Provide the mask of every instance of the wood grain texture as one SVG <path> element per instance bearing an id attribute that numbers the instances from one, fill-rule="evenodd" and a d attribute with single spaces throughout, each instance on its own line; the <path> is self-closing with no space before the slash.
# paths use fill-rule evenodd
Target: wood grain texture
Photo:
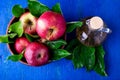
<path id="1" fill-rule="evenodd" d="M 92 71 L 90 72 L 86 72 L 84 68 L 75 70 L 73 67 L 73 64 L 69 61 L 64 59 L 48 64 L 44 66 L 38 67 L 32 67 L 24 65 L 19 62 L 15 63 L 10 61 L 6 61 L 7 56 L 11 54 L 10 53 L 8 49 L 6 44 L 0 44 L 0 80 L 120 80 L 120 36 L 119 37 L 120 29 L 120 25 L 119 27 L 120 21 L 120 0 L 40 0 L 41 2 L 45 4 L 51 8 L 55 3 L 59 2 L 61 5 L 62 10 L 66 21 L 76 21 L 88 16 L 101 16 L 111 30 L 112 28 L 113 33 L 109 35 L 107 39 L 104 44 L 104 46 L 106 50 L 105 61 L 109 77 L 103 77 L 99 75 Z M 0 0 L 0 35 L 2 35 L 6 33 L 7 26 L 9 22 L 12 17 L 12 10 L 11 12 L 12 7 L 16 4 L 19 4 L 26 8 L 27 6 L 27 0 Z M 73 34 L 69 36 L 72 37 L 76 36 Z"/>

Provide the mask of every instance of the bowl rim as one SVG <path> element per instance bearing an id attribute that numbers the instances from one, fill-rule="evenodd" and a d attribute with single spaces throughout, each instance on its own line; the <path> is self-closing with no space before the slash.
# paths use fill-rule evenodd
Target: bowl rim
<path id="1" fill-rule="evenodd" d="M 8 34 L 8 30 L 13 21 L 16 17 L 13 16 L 9 23 L 8 23 L 7 27 L 6 34 Z M 14 54 L 10 47 L 10 45 L 11 44 L 7 43 L 7 46 L 9 50 L 11 55 L 13 55 Z M 30 65 L 29 64 L 21 60 L 18 61 L 26 65 Z"/>

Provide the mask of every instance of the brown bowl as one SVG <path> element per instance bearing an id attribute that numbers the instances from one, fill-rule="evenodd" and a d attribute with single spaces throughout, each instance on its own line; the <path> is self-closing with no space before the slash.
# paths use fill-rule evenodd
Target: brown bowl
<path id="1" fill-rule="evenodd" d="M 14 54 L 18 54 L 14 48 L 14 43 L 8 43 L 7 45 L 9 50 L 12 55 Z M 7 33 L 8 35 L 8 29 L 10 26 L 12 24 L 20 20 L 18 19 L 20 18 L 13 17 L 10 21 L 7 27 L 6 35 Z M 24 57 L 19 61 L 22 63 L 26 65 L 32 66 L 30 65 L 29 65 Z M 66 40 L 66 35 L 65 33 L 63 37 L 60 37 L 65 40 Z M 52 60 L 49 60 L 48 63 L 52 62 Z M 65 46 L 60 47 L 63 49 L 64 47 Z"/>

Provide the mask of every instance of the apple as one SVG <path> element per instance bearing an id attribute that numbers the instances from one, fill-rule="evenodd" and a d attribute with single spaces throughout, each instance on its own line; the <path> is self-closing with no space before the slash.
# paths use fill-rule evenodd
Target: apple
<path id="1" fill-rule="evenodd" d="M 27 12 L 23 14 L 22 15 L 20 18 L 20 20 L 21 22 L 25 33 L 32 34 L 36 34 L 36 26 L 37 18 L 33 16 L 30 12 Z"/>
<path id="2" fill-rule="evenodd" d="M 49 58 L 49 52 L 47 47 L 41 43 L 36 42 L 32 42 L 32 43 L 28 45 L 25 51 L 24 56 L 28 64 L 32 66 L 39 66 L 44 64 L 48 62 Z"/>
<path id="3" fill-rule="evenodd" d="M 14 47 L 17 53 L 20 54 L 30 43 L 30 42 L 27 38 L 23 37 L 19 37 L 21 38 L 17 38 L 15 41 Z"/>
<path id="4" fill-rule="evenodd" d="M 50 11 L 46 11 L 48 12 L 45 12 L 38 18 L 36 27 L 36 31 L 41 38 L 48 40 L 56 40 L 64 35 L 64 34 L 66 30 L 66 22 L 64 18 L 61 14 L 54 12 Z"/>

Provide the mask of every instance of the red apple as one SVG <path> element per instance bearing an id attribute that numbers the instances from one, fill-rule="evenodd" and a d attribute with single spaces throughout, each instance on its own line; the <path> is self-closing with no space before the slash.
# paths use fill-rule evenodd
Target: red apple
<path id="1" fill-rule="evenodd" d="M 36 32 L 36 26 L 37 18 L 33 16 L 30 12 L 28 12 L 24 13 L 20 18 L 21 23 L 22 21 L 23 28 L 25 33 L 31 34 L 35 34 Z"/>
<path id="2" fill-rule="evenodd" d="M 24 55 L 26 60 L 29 65 L 34 66 L 39 66 L 44 64 L 48 62 L 49 58 L 49 52 L 47 47 L 41 43 L 35 42 L 31 42 L 33 43 L 29 44 L 25 51 Z"/>
<path id="3" fill-rule="evenodd" d="M 66 28 L 66 22 L 64 18 L 61 14 L 54 12 L 50 11 L 46 11 L 48 12 L 45 12 L 41 15 L 37 21 L 36 31 L 41 38 L 48 40 L 55 40 L 63 36 L 65 32 Z"/>
<path id="4" fill-rule="evenodd" d="M 18 54 L 19 52 L 19 54 L 30 44 L 29 40 L 28 40 L 24 37 L 19 37 L 21 38 L 17 38 L 15 42 L 14 47 Z"/>

